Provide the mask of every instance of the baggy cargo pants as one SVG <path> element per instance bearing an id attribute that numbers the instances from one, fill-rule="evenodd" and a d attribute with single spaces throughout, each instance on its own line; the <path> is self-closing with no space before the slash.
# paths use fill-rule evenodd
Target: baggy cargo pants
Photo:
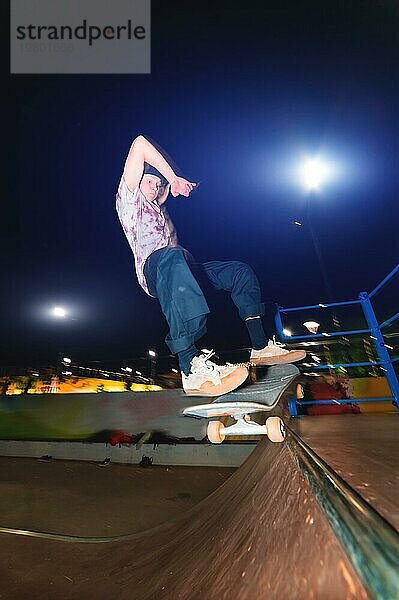
<path id="1" fill-rule="evenodd" d="M 213 261 L 202 263 L 196 263 L 190 253 L 180 246 L 162 248 L 154 252 L 147 258 L 144 268 L 144 273 L 150 293 L 158 299 L 169 326 L 169 331 L 165 340 L 171 352 L 176 354 L 190 347 L 206 333 L 206 316 L 210 311 L 202 290 L 194 274 L 204 274 L 209 282 L 215 289 L 230 292 L 232 300 L 238 309 L 240 317 L 243 321 L 249 317 L 263 316 L 265 312 L 265 307 L 261 300 L 260 286 L 257 277 L 252 269 L 246 263 L 238 261 Z"/>

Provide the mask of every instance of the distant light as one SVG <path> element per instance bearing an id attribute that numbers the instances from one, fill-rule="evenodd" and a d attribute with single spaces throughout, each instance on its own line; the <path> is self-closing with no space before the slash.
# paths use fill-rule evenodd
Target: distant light
<path id="1" fill-rule="evenodd" d="M 312 321 L 307 321 L 303 323 L 303 326 L 307 328 L 310 333 L 317 334 L 318 329 L 320 325 L 318 322 Z"/>
<path id="2" fill-rule="evenodd" d="M 318 377 L 322 376 L 318 373 L 314 372 L 310 372 L 308 373 L 304 373 L 305 376 L 312 376 Z"/>
<path id="3" fill-rule="evenodd" d="M 132 368 L 128 367 L 127 368 L 126 366 L 125 371 L 131 373 L 132 372 Z"/>
<path id="4" fill-rule="evenodd" d="M 70 371 L 62 371 L 62 374 L 66 375 L 70 375 L 73 373 Z"/>
<path id="5" fill-rule="evenodd" d="M 172 372 L 174 373 L 178 373 L 178 370 L 174 368 L 172 368 Z"/>
<path id="6" fill-rule="evenodd" d="M 135 374 L 140 376 L 143 374 L 141 372 L 136 370 L 135 373 Z"/>
<path id="7" fill-rule="evenodd" d="M 319 306 L 322 307 L 326 307 L 326 305 L 321 303 L 319 303 Z"/>
<path id="8" fill-rule="evenodd" d="M 69 358 L 68 357 L 64 357 L 62 360 L 63 362 L 67 364 L 71 364 L 72 360 Z"/>
<path id="9" fill-rule="evenodd" d="M 293 221 L 294 225 L 298 226 L 302 226 L 302 223 L 298 221 L 294 221 L 294 223 Z"/>
<path id="10" fill-rule="evenodd" d="M 33 376 L 34 376 L 38 377 L 39 375 L 39 373 L 34 372 L 30 374 Z"/>
<path id="11" fill-rule="evenodd" d="M 62 318 L 66 316 L 67 312 L 64 308 L 57 306 L 53 308 L 52 312 L 53 316 Z"/>
<path id="12" fill-rule="evenodd" d="M 283 334 L 287 337 L 288 337 L 292 336 L 292 332 L 291 331 L 287 329 L 283 329 Z"/>
<path id="13" fill-rule="evenodd" d="M 153 350 L 149 350 L 148 352 L 149 356 L 154 357 L 156 357 L 156 352 Z"/>
<path id="14" fill-rule="evenodd" d="M 330 166 L 319 157 L 315 157 L 313 158 L 306 158 L 301 168 L 301 177 L 304 187 L 308 190 L 319 190 L 324 182 L 326 181 L 330 174 L 331 170 Z"/>

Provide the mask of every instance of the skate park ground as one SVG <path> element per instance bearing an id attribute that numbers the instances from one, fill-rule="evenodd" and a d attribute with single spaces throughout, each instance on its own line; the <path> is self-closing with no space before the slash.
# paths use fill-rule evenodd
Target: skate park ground
<path id="1" fill-rule="evenodd" d="M 111 463 L 101 468 L 94 462 L 53 460 L 47 463 L 31 458 L 0 457 L 0 525 L 4 526 L 76 536 L 91 537 L 113 536 L 144 531 L 174 518 L 194 506 L 218 487 L 233 473 L 235 469 L 218 467 L 152 466 L 145 468 L 139 466 Z"/>
<path id="2" fill-rule="evenodd" d="M 32 459 L 2 458 L 0 464 L 7 474 L 1 481 L 7 486 L 8 501 L 1 508 L 2 516 L 14 517 L 13 527 L 26 528 L 44 526 L 42 530 L 89 536 L 105 536 L 133 533 L 136 518 L 136 534 L 120 541 L 83 543 L 1 534 L 2 598 L 93 598 L 194 599 L 235 598 L 246 600 L 265 598 L 295 600 L 318 598 L 335 600 L 377 597 L 367 591 L 319 505 L 301 470 L 293 459 L 286 443 L 273 445 L 263 438 L 239 469 L 170 467 L 152 467 L 144 470 L 137 466 L 112 464 L 102 469 L 94 463 L 63 461 L 40 463 Z M 290 420 L 289 426 L 398 531 L 399 527 L 399 476 L 397 467 L 399 422 L 396 414 L 384 415 L 350 415 L 307 417 Z"/>

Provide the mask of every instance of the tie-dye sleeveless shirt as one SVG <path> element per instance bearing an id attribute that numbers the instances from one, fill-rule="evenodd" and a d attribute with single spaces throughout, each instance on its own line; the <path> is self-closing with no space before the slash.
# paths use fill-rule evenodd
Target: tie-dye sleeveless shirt
<path id="1" fill-rule="evenodd" d="M 146 199 L 138 186 L 132 192 L 128 187 L 122 174 L 116 195 L 116 210 L 123 229 L 134 256 L 135 266 L 138 281 L 147 294 L 150 295 L 143 271 L 145 262 L 149 255 L 160 248 L 179 245 L 174 226 L 164 205 L 159 206 L 156 201 L 151 202 Z"/>

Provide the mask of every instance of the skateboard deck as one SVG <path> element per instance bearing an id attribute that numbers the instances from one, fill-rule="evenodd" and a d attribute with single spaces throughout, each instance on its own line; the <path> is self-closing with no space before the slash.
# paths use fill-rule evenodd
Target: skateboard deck
<path id="1" fill-rule="evenodd" d="M 213 443 L 220 443 L 229 435 L 267 435 L 271 441 L 283 441 L 285 437 L 284 425 L 282 419 L 278 416 L 269 417 L 263 425 L 251 421 L 249 416 L 251 413 L 268 412 L 273 411 L 279 402 L 296 394 L 296 379 L 300 373 L 298 368 L 291 364 L 269 366 L 264 377 L 258 381 L 219 397 L 212 402 L 186 407 L 183 411 L 184 415 L 197 418 L 232 417 L 236 422 L 232 425 L 227 427 L 221 421 L 210 421 L 207 431 L 208 439 Z"/>
<path id="2" fill-rule="evenodd" d="M 270 407 L 264 404 L 253 402 L 239 402 L 227 402 L 211 403 L 187 407 L 183 410 L 183 414 L 187 416 L 191 416 L 195 418 L 207 418 L 227 416 L 234 417 L 243 413 L 243 411 L 248 414 L 265 411 L 267 412 L 272 411 L 275 405 L 271 406 Z"/>

